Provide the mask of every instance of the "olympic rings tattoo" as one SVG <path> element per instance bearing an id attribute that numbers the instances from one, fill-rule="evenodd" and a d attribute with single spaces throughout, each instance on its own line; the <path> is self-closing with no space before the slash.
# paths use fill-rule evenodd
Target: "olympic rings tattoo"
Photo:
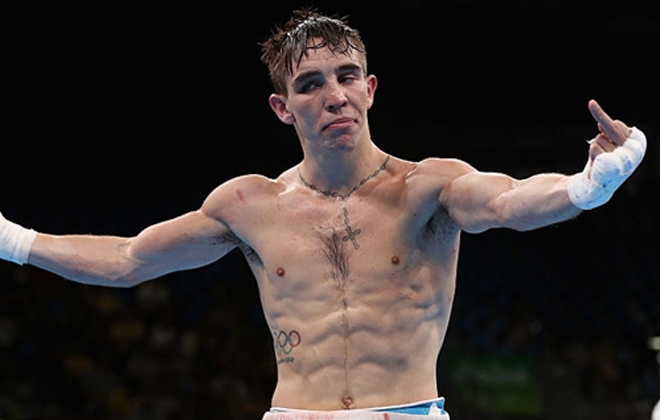
<path id="1" fill-rule="evenodd" d="M 275 340 L 276 349 L 278 352 L 280 351 L 286 355 L 289 355 L 293 350 L 296 347 L 301 344 L 301 337 L 299 333 L 295 330 L 291 330 L 288 334 L 284 331 L 276 332 L 272 332 Z"/>

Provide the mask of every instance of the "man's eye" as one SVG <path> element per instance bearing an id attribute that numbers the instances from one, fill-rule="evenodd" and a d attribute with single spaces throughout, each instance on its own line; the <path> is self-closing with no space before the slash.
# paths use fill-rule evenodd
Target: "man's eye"
<path id="1" fill-rule="evenodd" d="M 356 77 L 352 75 L 348 75 L 341 78 L 340 81 L 342 83 L 350 83 L 355 81 L 356 79 Z"/>
<path id="2" fill-rule="evenodd" d="M 301 93 L 305 93 L 310 92 L 320 87 L 320 85 L 314 82 L 308 82 L 300 87 L 299 92 Z"/>

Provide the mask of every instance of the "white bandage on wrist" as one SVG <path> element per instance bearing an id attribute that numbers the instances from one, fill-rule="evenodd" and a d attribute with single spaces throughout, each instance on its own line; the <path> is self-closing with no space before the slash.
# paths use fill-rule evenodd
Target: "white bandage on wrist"
<path id="1" fill-rule="evenodd" d="M 0 258 L 6 260 L 22 265 L 28 262 L 28 258 L 33 244 L 37 234 L 35 231 L 26 229 L 18 225 L 7 220 L 0 213 Z"/>
<path id="2" fill-rule="evenodd" d="M 645 153 L 647 145 L 647 141 L 643 132 L 633 127 L 630 135 L 626 141 L 612 152 L 599 154 L 592 162 L 588 162 L 583 172 L 573 176 L 569 183 L 568 192 L 571 202 L 580 209 L 588 210 L 602 205 L 609 201 L 616 190 L 634 171 L 640 164 Z M 591 175 L 588 174 L 591 163 Z"/>

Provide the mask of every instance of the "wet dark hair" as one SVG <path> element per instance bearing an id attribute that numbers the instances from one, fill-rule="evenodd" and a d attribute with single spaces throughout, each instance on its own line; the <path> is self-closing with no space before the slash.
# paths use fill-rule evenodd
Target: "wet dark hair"
<path id="1" fill-rule="evenodd" d="M 283 95 L 287 95 L 286 77 L 293 74 L 294 64 L 299 65 L 303 57 L 307 55 L 309 49 L 321 49 L 327 47 L 335 54 L 350 55 L 354 49 L 360 53 L 360 64 L 365 75 L 367 74 L 366 49 L 358 31 L 348 26 L 346 18 L 327 17 L 318 13 L 314 9 L 296 10 L 291 18 L 283 27 L 277 26 L 273 34 L 262 44 L 262 55 L 261 59 L 268 67 L 271 80 L 276 93 Z"/>

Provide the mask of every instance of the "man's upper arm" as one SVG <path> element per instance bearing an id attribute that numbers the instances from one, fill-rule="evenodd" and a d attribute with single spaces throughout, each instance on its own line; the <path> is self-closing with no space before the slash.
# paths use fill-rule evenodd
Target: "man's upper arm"
<path id="1" fill-rule="evenodd" d="M 495 173 L 483 173 L 470 168 L 459 174 L 450 181 L 443 190 L 440 196 L 440 202 L 445 208 L 452 219 L 462 230 L 472 233 L 482 232 L 491 228 L 500 226 L 502 221 L 500 219 L 502 212 L 497 208 L 498 198 L 507 192 L 515 189 L 518 184 L 516 180 L 506 175 Z"/>
<path id="2" fill-rule="evenodd" d="M 478 172 L 475 168 L 460 160 L 454 159 L 442 159 L 433 158 L 422 161 L 415 171 L 424 179 L 424 185 L 431 198 L 434 212 L 438 204 L 446 210 L 452 220 L 460 229 L 470 232 L 476 232 L 487 229 L 492 216 L 487 210 L 492 193 L 492 183 L 497 181 L 496 177 Z"/>
<path id="3" fill-rule="evenodd" d="M 129 257 L 137 262 L 145 271 L 137 276 L 141 278 L 153 278 L 171 272 L 195 268 L 212 263 L 228 253 L 235 245 L 228 241 L 223 241 L 222 237 L 228 237 L 229 230 L 224 224 L 205 215 L 202 211 L 198 210 L 186 214 L 177 218 L 151 226 L 129 241 L 128 250 Z"/>
<path id="4" fill-rule="evenodd" d="M 230 196 L 224 193 L 222 185 L 208 197 L 201 208 L 178 217 L 149 227 L 130 240 L 128 248 L 129 257 L 137 262 L 146 271 L 138 276 L 152 278 L 171 272 L 195 268 L 213 263 L 228 253 L 237 246 L 237 242 L 228 224 L 221 219 L 222 213 L 232 206 Z"/>

